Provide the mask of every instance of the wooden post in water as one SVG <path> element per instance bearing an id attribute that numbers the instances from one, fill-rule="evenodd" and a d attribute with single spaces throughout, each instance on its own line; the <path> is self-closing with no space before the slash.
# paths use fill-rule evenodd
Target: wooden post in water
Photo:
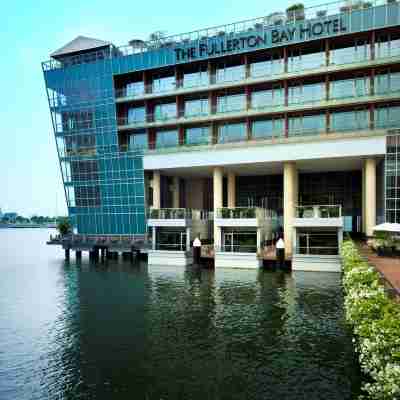
<path id="1" fill-rule="evenodd" d="M 76 260 L 79 261 L 82 259 L 82 251 L 78 250 L 76 252 Z"/>
<path id="2" fill-rule="evenodd" d="M 69 262 L 70 260 L 70 250 L 71 249 L 67 248 L 65 250 L 65 260 Z"/>

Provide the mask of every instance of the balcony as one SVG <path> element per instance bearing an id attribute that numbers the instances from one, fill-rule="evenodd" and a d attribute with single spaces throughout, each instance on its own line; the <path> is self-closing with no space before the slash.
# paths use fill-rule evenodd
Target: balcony
<path id="1" fill-rule="evenodd" d="M 239 207 L 231 208 L 226 207 L 217 209 L 214 221 L 214 225 L 221 227 L 255 227 L 257 228 L 265 225 L 267 221 L 273 218 L 274 214 L 271 210 L 267 210 L 262 208 L 250 207 Z"/>
<path id="2" fill-rule="evenodd" d="M 296 228 L 343 228 L 342 207 L 339 205 L 314 205 L 310 206 L 300 206 L 296 207 L 296 216 L 293 221 L 293 226 Z"/>
<path id="3" fill-rule="evenodd" d="M 352 96 L 336 97 L 328 100 L 322 99 L 309 101 L 299 98 L 299 102 L 290 105 L 270 104 L 263 106 L 256 106 L 245 109 L 239 107 L 236 109 L 232 108 L 226 111 L 221 111 L 210 114 L 206 114 L 202 112 L 196 115 L 191 114 L 188 116 L 164 115 L 148 114 L 145 119 L 132 120 L 127 117 L 122 117 L 118 118 L 118 129 L 121 131 L 143 128 L 152 128 L 191 124 L 218 121 L 222 121 L 228 118 L 242 119 L 249 117 L 266 116 L 266 117 L 284 113 L 293 112 L 311 111 L 317 109 L 328 109 L 343 106 L 351 106 L 365 104 L 384 102 L 400 98 L 400 90 L 390 91 L 373 95 L 369 94 L 362 96 L 350 95 Z"/>
<path id="4" fill-rule="evenodd" d="M 269 70 L 264 73 L 257 72 L 246 77 L 238 77 L 222 82 L 215 82 L 215 76 L 212 76 L 208 83 L 201 82 L 194 84 L 185 86 L 184 81 L 180 80 L 175 83 L 173 88 L 167 88 L 163 90 L 154 91 L 152 85 L 147 85 L 143 91 L 139 92 L 131 92 L 126 88 L 121 88 L 115 89 L 115 95 L 116 103 L 121 103 L 172 96 L 205 92 L 211 90 L 216 90 L 240 87 L 245 85 L 281 81 L 294 78 L 298 79 L 318 75 L 323 73 L 340 71 L 341 72 L 368 67 L 377 67 L 386 65 L 396 63 L 400 60 L 400 54 L 391 56 L 362 60 L 348 56 L 340 58 L 340 62 L 336 61 L 331 61 L 327 66 L 325 62 L 320 66 L 300 66 L 296 69 L 288 72 L 272 73 Z"/>
<path id="5" fill-rule="evenodd" d="M 207 222 L 210 218 L 210 213 L 206 211 L 202 210 L 196 210 L 181 208 L 165 208 L 155 209 L 153 208 L 148 210 L 147 216 L 148 220 L 148 226 L 153 227 L 190 227 L 196 224 L 196 222 Z"/>

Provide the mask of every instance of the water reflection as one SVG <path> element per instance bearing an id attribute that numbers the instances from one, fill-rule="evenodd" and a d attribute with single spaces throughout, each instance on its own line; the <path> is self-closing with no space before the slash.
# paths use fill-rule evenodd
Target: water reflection
<path id="1" fill-rule="evenodd" d="M 197 268 L 159 267 L 110 261 L 106 264 L 91 265 L 86 258 L 80 263 L 65 264 L 59 251 L 41 246 L 40 233 L 8 233 L 35 245 L 36 251 L 27 264 L 25 255 L 8 256 L 6 271 L 0 245 L 0 262 L 5 278 L 0 286 L 0 399 L 60 398 L 137 399 L 354 399 L 359 389 L 359 376 L 350 337 L 343 322 L 340 275 L 316 273 L 272 273 L 250 270 L 202 270 Z M 25 329 L 28 320 L 32 329 Z"/>

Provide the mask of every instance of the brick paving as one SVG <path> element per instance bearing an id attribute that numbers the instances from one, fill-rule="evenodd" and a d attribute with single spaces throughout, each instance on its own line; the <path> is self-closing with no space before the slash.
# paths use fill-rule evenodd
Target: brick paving
<path id="1" fill-rule="evenodd" d="M 363 256 L 367 258 L 369 263 L 373 265 L 377 270 L 381 272 L 387 282 L 394 288 L 398 295 L 400 295 L 400 258 L 385 257 L 379 256 L 374 252 L 365 244 L 360 245 L 360 252 Z"/>

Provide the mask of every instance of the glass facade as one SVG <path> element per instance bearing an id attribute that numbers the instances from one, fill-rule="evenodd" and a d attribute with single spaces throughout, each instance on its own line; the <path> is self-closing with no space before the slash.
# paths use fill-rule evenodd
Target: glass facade
<path id="1" fill-rule="evenodd" d="M 156 148 L 171 147 L 175 147 L 179 145 L 179 135 L 178 130 L 169 130 L 167 131 L 157 131 L 156 136 Z"/>
<path id="2" fill-rule="evenodd" d="M 332 99 L 349 98 L 353 97 L 366 96 L 370 94 L 370 78 L 365 76 L 366 77 L 355 78 L 353 79 L 337 80 L 330 82 L 330 98 Z"/>
<path id="3" fill-rule="evenodd" d="M 311 134 L 317 134 L 326 131 L 326 118 L 325 114 L 319 114 L 321 115 L 301 116 L 289 117 L 289 136 L 306 135 Z"/>
<path id="4" fill-rule="evenodd" d="M 219 113 L 239 111 L 242 111 L 246 109 L 246 98 L 245 94 L 238 94 L 236 95 L 231 95 L 221 96 L 217 98 L 217 112 Z"/>
<path id="5" fill-rule="evenodd" d="M 284 136 L 284 122 L 283 118 L 274 118 L 276 119 L 262 120 L 254 121 L 252 124 L 252 138 L 257 139 L 266 139 L 274 137 L 280 137 Z"/>
<path id="6" fill-rule="evenodd" d="M 201 99 L 189 100 L 185 101 L 185 117 L 189 117 L 205 115 L 209 114 L 209 105 L 208 98 L 204 98 L 206 99 Z"/>
<path id="7" fill-rule="evenodd" d="M 284 91 L 280 84 L 275 86 L 275 87 L 269 90 L 255 91 L 251 95 L 251 104 L 252 108 L 264 108 L 284 105 Z"/>
<path id="8" fill-rule="evenodd" d="M 234 81 L 243 80 L 246 76 L 245 66 L 243 65 L 239 65 L 237 66 L 221 67 L 216 70 L 215 80 L 216 82 L 217 83 L 232 82 Z"/>
<path id="9" fill-rule="evenodd" d="M 218 127 L 218 143 L 226 143 L 245 140 L 247 138 L 246 123 L 233 123 L 231 124 L 225 124 Z"/>
<path id="10" fill-rule="evenodd" d="M 331 131 L 345 131 L 367 129 L 369 126 L 369 114 L 368 110 L 358 110 L 356 111 L 335 112 L 331 114 Z"/>
<path id="11" fill-rule="evenodd" d="M 172 119 L 177 117 L 177 106 L 175 102 L 174 103 L 156 104 L 154 108 L 154 120 L 156 121 Z"/>
<path id="12" fill-rule="evenodd" d="M 185 134 L 186 141 L 184 142 L 188 145 L 196 145 L 207 144 L 211 143 L 211 138 L 210 129 L 207 125 L 202 127 L 195 127 L 187 128 Z"/>
<path id="13" fill-rule="evenodd" d="M 385 212 L 386 222 L 395 223 L 400 223 L 400 136 L 398 135 L 387 136 L 385 167 L 385 193 L 386 197 L 385 204 Z"/>
<path id="14" fill-rule="evenodd" d="M 317 83 L 313 84 L 304 84 L 306 85 L 298 84 L 289 87 L 289 91 L 288 104 L 290 105 L 295 104 L 321 101 L 325 99 L 325 83 Z"/>

